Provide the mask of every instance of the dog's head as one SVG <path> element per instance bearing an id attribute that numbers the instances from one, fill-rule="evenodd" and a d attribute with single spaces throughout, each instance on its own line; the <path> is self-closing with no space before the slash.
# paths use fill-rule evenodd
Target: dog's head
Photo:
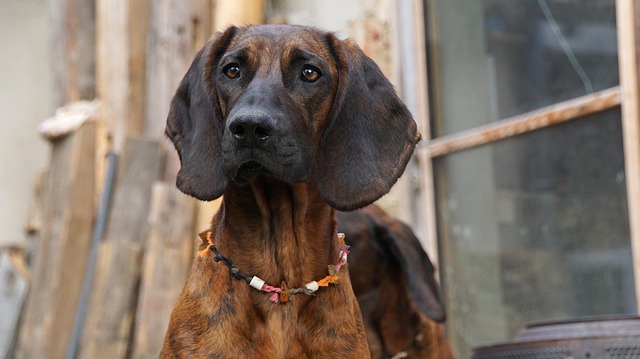
<path id="1" fill-rule="evenodd" d="M 173 99 L 167 123 L 166 133 L 177 149 L 181 162 L 177 183 L 180 190 L 201 200 L 211 200 L 223 195 L 229 181 L 244 185 L 257 175 L 267 175 L 287 183 L 296 183 L 311 179 L 315 181 L 323 198 L 335 208 L 345 210 L 361 207 L 374 201 L 387 192 L 402 173 L 419 138 L 415 123 L 406 107 L 398 98 L 389 82 L 374 63 L 352 42 L 339 40 L 333 34 L 306 27 L 286 25 L 262 25 L 239 28 L 232 27 L 211 39 L 197 55 Z"/>

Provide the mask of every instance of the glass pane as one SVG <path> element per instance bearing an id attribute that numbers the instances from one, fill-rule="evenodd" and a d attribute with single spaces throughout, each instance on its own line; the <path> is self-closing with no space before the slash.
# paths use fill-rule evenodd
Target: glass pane
<path id="1" fill-rule="evenodd" d="M 435 114 L 433 133 L 438 136 L 454 133 L 618 85 L 616 24 L 614 1 L 588 0 L 427 0 L 430 76 L 434 98 L 432 103 Z"/>
<path id="2" fill-rule="evenodd" d="M 438 225 L 441 253 L 441 263 L 450 337 L 460 357 L 467 357 L 471 347 L 512 338 L 525 324 L 534 321 L 636 312 L 626 197 L 620 115 L 619 110 L 612 110 L 586 118 L 437 159 L 435 165 L 438 194 Z"/>

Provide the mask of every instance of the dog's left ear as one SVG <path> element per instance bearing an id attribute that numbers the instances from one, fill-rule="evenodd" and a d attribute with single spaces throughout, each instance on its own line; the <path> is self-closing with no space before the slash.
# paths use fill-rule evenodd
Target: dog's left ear
<path id="1" fill-rule="evenodd" d="M 231 27 L 223 33 L 219 33 L 210 40 L 196 56 L 190 68 L 181 83 L 171 103 L 165 133 L 174 144 L 180 158 L 181 164 L 176 183 L 178 188 L 184 193 L 205 201 L 216 199 L 222 195 L 227 185 L 227 181 L 223 174 L 221 156 L 221 138 L 223 130 L 223 123 L 218 102 L 217 92 L 212 82 L 213 73 L 218 59 L 227 47 L 237 31 L 236 27 Z"/>
<path id="2" fill-rule="evenodd" d="M 318 152 L 315 175 L 319 190 L 324 199 L 333 207 L 340 210 L 351 210 L 368 205 L 387 193 L 403 172 L 420 137 L 416 124 L 403 102 L 399 99 L 390 83 L 377 66 L 356 44 L 349 40 L 342 41 L 329 34 L 326 39 L 332 48 L 338 69 L 338 89 L 327 127 L 323 135 Z"/>

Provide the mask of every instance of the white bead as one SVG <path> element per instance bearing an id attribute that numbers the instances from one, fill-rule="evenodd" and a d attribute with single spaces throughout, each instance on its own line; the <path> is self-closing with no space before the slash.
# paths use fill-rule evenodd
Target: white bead
<path id="1" fill-rule="evenodd" d="M 312 292 L 316 292 L 319 288 L 317 281 L 313 281 L 306 284 L 305 283 L 305 288 L 310 291 Z"/>
<path id="2" fill-rule="evenodd" d="M 250 286 L 258 290 L 261 290 L 265 283 L 265 281 L 256 276 L 253 276 L 249 284 L 250 284 Z"/>

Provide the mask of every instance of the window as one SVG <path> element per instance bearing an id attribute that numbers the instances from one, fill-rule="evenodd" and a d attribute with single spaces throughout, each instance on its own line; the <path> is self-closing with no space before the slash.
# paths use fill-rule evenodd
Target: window
<path id="1" fill-rule="evenodd" d="M 633 263 L 640 261 L 637 221 L 640 167 L 634 10 L 632 1 L 570 0 L 424 0 L 430 123 L 422 126 L 431 137 L 418 149 L 425 211 L 437 230 L 424 232 L 433 258 L 435 249 L 448 313 L 447 331 L 456 355 L 464 359 L 474 346 L 511 339 L 527 322 L 638 312 L 638 281 Z"/>

